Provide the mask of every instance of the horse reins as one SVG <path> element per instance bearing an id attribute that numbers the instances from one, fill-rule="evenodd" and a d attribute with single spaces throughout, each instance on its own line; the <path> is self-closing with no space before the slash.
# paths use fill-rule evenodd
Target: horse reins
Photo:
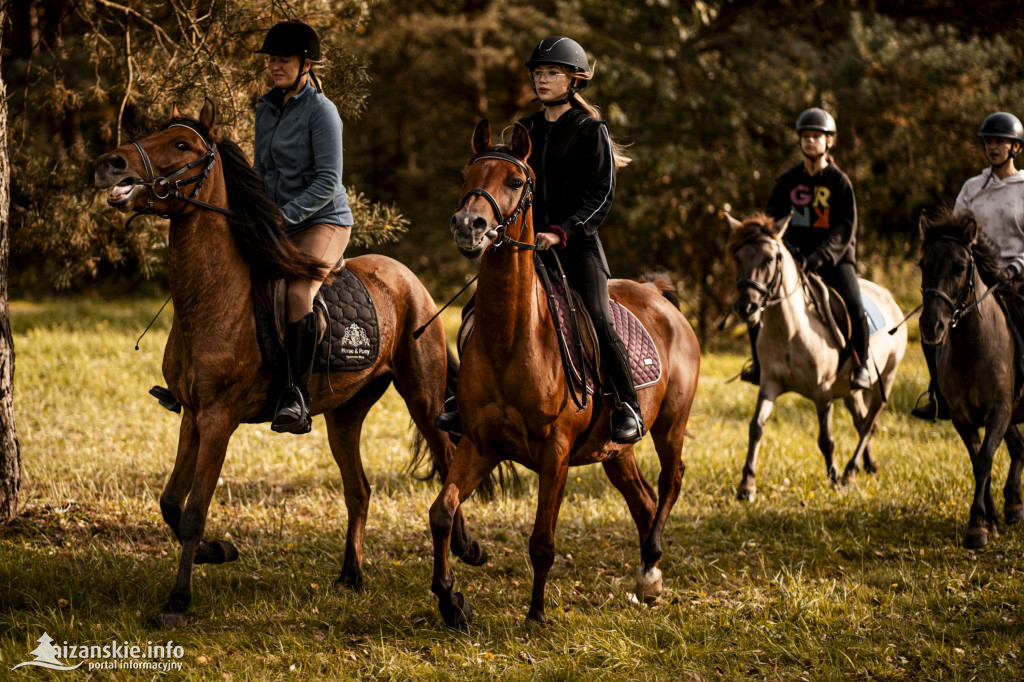
<path id="1" fill-rule="evenodd" d="M 946 294 L 937 288 L 922 288 L 922 298 L 932 295 L 938 298 L 951 309 L 950 327 L 954 329 L 964 317 L 976 308 L 989 296 L 994 292 L 998 285 L 990 287 L 979 299 L 974 284 L 974 276 L 976 268 L 973 252 L 969 246 L 958 238 L 948 236 L 939 238 L 935 241 L 947 241 L 957 244 L 966 250 L 968 254 L 968 266 L 967 275 L 955 302 Z M 970 298 L 974 299 L 973 303 L 967 303 Z"/>
<path id="2" fill-rule="evenodd" d="M 495 159 L 505 161 L 513 164 L 522 170 L 526 175 L 526 180 L 519 200 L 515 208 L 507 217 L 503 217 L 501 210 L 493 196 L 483 188 L 474 188 L 465 194 L 457 210 L 462 209 L 471 197 L 480 196 L 488 202 L 494 213 L 498 225 L 487 233 L 493 233 L 492 241 L 495 247 L 499 247 L 506 243 L 518 248 L 537 251 L 544 250 L 544 246 L 517 241 L 506 234 L 507 229 L 515 223 L 532 206 L 533 196 L 533 177 L 527 165 L 521 160 L 513 155 L 497 151 L 484 151 L 473 156 L 467 165 L 471 165 L 480 160 L 489 159 Z"/>
<path id="3" fill-rule="evenodd" d="M 152 164 L 146 152 L 140 143 L 134 140 L 130 143 L 138 150 L 146 169 L 147 177 L 146 181 L 138 184 L 150 190 L 149 202 L 145 208 L 136 211 L 136 215 L 143 214 L 154 214 L 153 205 L 155 199 L 171 198 L 230 216 L 235 215 L 230 210 L 199 200 L 196 196 L 208 177 L 216 161 L 216 143 L 207 139 L 197 128 L 186 122 L 175 122 L 160 129 L 164 130 L 174 127 L 186 128 L 194 133 L 202 140 L 207 151 L 198 158 L 164 176 L 155 176 Z M 185 178 L 177 179 L 190 170 L 204 164 L 205 165 L 200 173 Z M 178 190 L 191 184 L 195 185 L 189 195 Z M 168 218 L 171 214 L 159 214 Z"/>
<path id="4" fill-rule="evenodd" d="M 782 272 L 782 251 L 783 247 L 777 240 L 764 237 L 748 240 L 736 247 L 751 243 L 771 243 L 777 248 L 774 260 L 775 267 L 771 279 L 766 285 L 757 280 L 749 278 L 742 278 L 737 281 L 737 287 L 741 293 L 746 287 L 753 289 L 761 295 L 756 313 L 760 313 L 770 306 L 776 305 L 795 294 L 797 288 L 790 292 L 780 296 L 777 291 L 781 288 Z"/>

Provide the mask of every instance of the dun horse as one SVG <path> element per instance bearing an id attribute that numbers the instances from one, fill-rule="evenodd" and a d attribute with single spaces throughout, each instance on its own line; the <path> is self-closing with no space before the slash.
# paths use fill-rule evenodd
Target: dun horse
<path id="1" fill-rule="evenodd" d="M 975 220 L 967 212 L 954 215 L 946 212 L 932 224 L 922 215 L 919 225 L 923 239 L 921 260 L 923 308 L 919 324 L 923 341 L 938 347 L 937 374 L 939 388 L 949 404 L 951 418 L 970 455 L 975 481 L 975 491 L 970 510 L 970 518 L 963 545 L 972 549 L 984 547 L 990 535 L 997 536 L 997 514 L 991 492 L 991 472 L 994 454 L 1001 441 L 1005 440 L 1011 461 L 1004 492 L 1004 514 L 1008 524 L 1024 519 L 1024 506 L 1021 495 L 1021 474 L 1024 467 L 1024 441 L 1015 425 L 1024 420 L 1024 413 L 1018 385 L 1022 378 L 1014 360 L 1017 350 L 1002 307 L 992 294 L 1000 272 L 998 249 L 980 234 Z M 984 428 L 984 439 L 979 441 L 978 428 Z"/>
<path id="2" fill-rule="evenodd" d="M 833 482 L 839 482 L 839 474 L 833 460 L 834 442 L 832 434 L 833 401 L 841 397 L 851 413 L 860 440 L 842 475 L 844 484 L 857 474 L 861 456 L 867 472 L 874 473 L 878 467 L 872 453 L 871 440 L 879 414 L 894 383 L 897 369 L 905 351 L 907 333 L 902 325 L 895 334 L 875 333 L 870 337 L 868 362 L 873 382 L 869 390 L 851 392 L 849 360 L 840 365 L 840 348 L 832 333 L 811 306 L 805 279 L 782 240 L 790 217 L 775 222 L 765 214 L 756 214 L 741 222 L 729 216 L 732 232 L 729 239 L 729 249 L 736 262 L 739 292 L 734 309 L 747 324 L 762 324 L 757 341 L 757 351 L 761 366 L 760 385 L 755 411 L 749 426 L 749 444 L 742 478 L 737 491 L 737 499 L 750 501 L 756 497 L 755 477 L 758 451 L 764 428 L 779 395 L 792 391 L 811 399 L 816 407 L 819 425 L 818 445 L 824 456 L 826 472 Z M 888 291 L 871 282 L 860 280 L 861 292 L 877 304 L 887 329 L 901 320 L 902 314 Z"/>
<path id="3" fill-rule="evenodd" d="M 98 158 L 95 185 L 112 189 L 107 203 L 124 212 L 135 211 L 169 215 L 168 268 L 175 313 L 162 367 L 169 388 L 183 406 L 176 461 L 160 500 L 163 517 L 183 546 L 177 578 L 161 617 L 166 626 L 183 625 L 191 600 L 192 564 L 232 561 L 238 553 L 227 541 L 203 539 L 207 516 L 231 435 L 242 422 L 257 421 L 276 397 L 269 394 L 273 374 L 261 368 L 253 296 L 272 278 L 322 276 L 319 265 L 297 252 L 284 235 L 277 208 L 263 194 L 263 182 L 235 143 L 214 137 L 215 107 L 208 99 L 197 121 L 181 117 L 173 106 L 171 120 L 157 131 Z M 345 265 L 365 283 L 376 306 L 380 331 L 380 351 L 374 365 L 364 371 L 315 374 L 311 383 L 312 411 L 325 417 L 331 450 L 342 474 L 348 517 L 348 530 L 343 568 L 334 586 L 361 589 L 363 541 L 370 491 L 360 458 L 360 433 L 364 417 L 392 381 L 404 399 L 442 477 L 447 473 L 453 447 L 447 437 L 433 426 L 432 418 L 441 410 L 447 378 L 454 380 L 441 325 L 431 325 L 417 341 L 412 333 L 437 311 L 430 295 L 410 271 L 394 260 L 369 254 L 347 260 Z M 461 517 L 456 520 L 455 553 L 470 564 L 485 561 L 483 549 L 467 537 Z M 195 185 L 190 194 L 179 190 Z"/>
<path id="4" fill-rule="evenodd" d="M 663 374 L 655 386 L 639 391 L 642 412 L 653 438 L 661 466 L 657 495 L 638 469 L 632 446 L 612 443 L 607 409 L 595 411 L 593 400 L 581 411 L 572 401 L 561 364 L 555 330 L 534 265 L 534 252 L 525 248 L 534 241 L 531 205 L 533 174 L 525 163 L 531 150 L 528 132 L 516 124 L 511 147 L 492 146 L 489 124 L 483 120 L 473 133 L 474 156 L 463 171 L 462 204 L 450 223 L 456 243 L 464 256 L 481 259 L 476 299 L 474 330 L 467 343 L 458 379 L 458 407 L 465 429 L 442 490 L 429 512 L 434 545 L 433 587 L 443 619 L 450 627 L 468 624 L 473 612 L 461 593 L 453 593 L 453 578 L 448 561 L 448 545 L 454 514 L 487 474 L 501 462 L 512 459 L 540 475 L 537 512 L 529 547 L 534 576 L 528 619 L 544 623 L 544 589 L 554 557 L 554 532 L 570 466 L 601 462 L 610 480 L 625 498 L 639 533 L 642 563 L 638 572 L 638 595 L 653 598 L 662 591 L 661 573 L 657 566 L 662 553 L 662 535 L 668 515 L 679 494 L 684 469 L 681 456 L 686 426 L 698 379 L 699 351 L 697 340 L 685 317 L 663 294 L 667 287 L 613 279 L 610 297 L 628 307 L 651 333 L 661 359 Z"/>

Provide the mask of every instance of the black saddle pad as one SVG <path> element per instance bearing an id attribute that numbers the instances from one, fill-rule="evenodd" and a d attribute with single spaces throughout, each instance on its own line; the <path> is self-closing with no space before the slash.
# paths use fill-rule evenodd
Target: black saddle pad
<path id="1" fill-rule="evenodd" d="M 366 369 L 374 365 L 379 354 L 379 326 L 375 307 L 367 287 L 354 273 L 344 268 L 331 284 L 321 288 L 315 306 L 322 306 L 328 322 L 327 330 L 320 344 L 314 366 L 315 371 L 355 371 Z"/>

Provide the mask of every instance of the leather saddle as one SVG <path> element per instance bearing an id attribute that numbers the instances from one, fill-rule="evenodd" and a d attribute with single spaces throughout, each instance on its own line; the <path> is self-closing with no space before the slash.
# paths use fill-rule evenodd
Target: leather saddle
<path id="1" fill-rule="evenodd" d="M 822 278 L 814 272 L 806 275 L 807 288 L 812 305 L 818 317 L 830 331 L 840 350 L 846 350 L 851 332 L 851 324 L 846 304 L 837 291 L 824 282 Z"/>

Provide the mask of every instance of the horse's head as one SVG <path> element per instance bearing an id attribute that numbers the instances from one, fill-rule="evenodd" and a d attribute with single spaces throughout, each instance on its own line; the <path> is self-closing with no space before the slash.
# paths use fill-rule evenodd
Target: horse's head
<path id="1" fill-rule="evenodd" d="M 172 104 L 169 120 L 156 131 L 136 141 L 129 142 L 98 158 L 94 178 L 95 185 L 101 189 L 111 188 L 107 203 L 123 212 L 135 211 L 165 214 L 179 212 L 187 204 L 180 196 L 187 194 L 194 198 L 213 166 L 216 147 L 210 135 L 216 116 L 214 103 L 207 98 L 197 121 L 182 117 L 176 105 Z"/>
<path id="2" fill-rule="evenodd" d="M 941 345 L 946 339 L 950 327 L 955 326 L 966 307 L 973 301 L 975 265 L 974 249 L 980 238 L 978 226 L 973 216 L 968 212 L 953 213 L 946 211 L 933 221 L 922 212 L 919 222 L 919 229 L 922 240 L 922 256 L 919 263 L 922 275 L 923 306 L 919 326 L 923 342 L 930 345 Z"/>
<path id="3" fill-rule="evenodd" d="M 459 250 L 468 258 L 477 258 L 494 243 L 500 243 L 505 231 L 522 217 L 520 232 L 516 237 L 521 240 L 527 224 L 526 215 L 532 201 L 533 174 L 526 162 L 531 148 L 528 131 L 520 123 L 515 125 L 511 146 L 492 145 L 489 123 L 485 120 L 477 124 L 472 141 L 473 154 L 461 174 L 462 186 L 458 211 L 452 217 L 450 226 Z"/>
<path id="4" fill-rule="evenodd" d="M 784 247 L 782 238 L 789 224 L 791 215 L 776 221 L 764 213 L 756 213 L 740 221 L 727 214 L 731 230 L 727 247 L 735 261 L 737 270 L 738 295 L 733 309 L 741 319 L 749 324 L 757 324 L 760 320 L 760 315 L 772 297 L 778 295 L 782 280 Z"/>

